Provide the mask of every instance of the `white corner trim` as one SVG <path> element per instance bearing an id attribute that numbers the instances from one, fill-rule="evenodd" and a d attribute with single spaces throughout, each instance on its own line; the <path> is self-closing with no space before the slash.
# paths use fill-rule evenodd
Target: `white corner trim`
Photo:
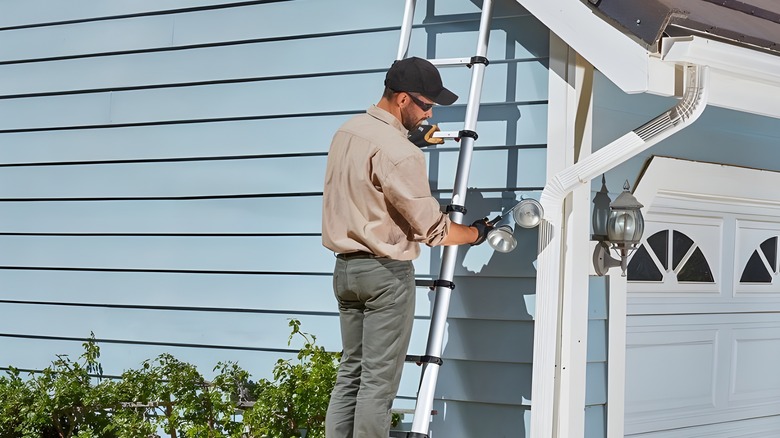
<path id="1" fill-rule="evenodd" d="M 580 259 L 590 259 L 590 246 L 588 240 L 590 219 L 590 186 L 582 185 L 566 198 L 564 215 L 567 219 L 565 237 L 567 251 L 564 255 L 564 279 L 560 296 L 561 316 L 561 329 L 560 342 L 555 346 L 560 365 L 557 377 L 560 397 L 556 405 L 557 414 L 553 414 L 554 428 L 557 437 L 570 437 L 583 436 L 585 429 L 586 374 L 587 362 L 588 297 L 583 292 L 582 284 L 588 284 L 588 264 L 580 263 Z M 571 166 L 591 153 L 592 97 L 594 71 L 592 65 L 588 63 L 555 34 L 550 33 L 550 51 L 549 86 L 547 175 L 553 175 Z"/>
<path id="2" fill-rule="evenodd" d="M 581 0 L 517 0 L 521 5 L 620 88 L 627 93 L 639 93 L 648 91 L 648 52 L 638 43 L 596 15 Z"/>
<path id="3" fill-rule="evenodd" d="M 608 275 L 608 347 L 607 370 L 607 438 L 624 438 L 625 399 L 625 381 L 627 302 L 627 283 L 626 278 L 619 275 Z"/>
<path id="4" fill-rule="evenodd" d="M 595 177 L 617 166 L 653 145 L 685 128 L 698 119 L 707 104 L 707 67 L 688 67 L 688 80 L 684 97 L 677 105 L 641 127 L 625 135 L 573 165 L 559 172 L 549 179 L 540 198 L 545 213 L 539 228 L 536 293 L 536 312 L 534 332 L 531 425 L 530 432 L 531 438 L 546 438 L 555 437 L 555 425 L 567 420 L 564 418 L 556 418 L 556 410 L 561 400 L 558 348 L 560 339 L 559 326 L 560 298 L 565 274 L 563 257 L 566 251 L 563 214 L 565 198 L 575 189 L 589 183 Z"/>

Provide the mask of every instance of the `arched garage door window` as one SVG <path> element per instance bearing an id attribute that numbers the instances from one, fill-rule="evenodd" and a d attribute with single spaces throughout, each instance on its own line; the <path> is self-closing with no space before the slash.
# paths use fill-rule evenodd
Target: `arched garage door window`
<path id="1" fill-rule="evenodd" d="M 763 241 L 759 246 L 752 254 L 748 260 L 742 272 L 740 279 L 740 283 L 771 283 L 778 270 L 777 261 L 777 251 L 778 237 L 776 236 Z"/>
<path id="2" fill-rule="evenodd" d="M 678 282 L 688 282 L 713 283 L 714 281 L 710 266 L 698 245 L 688 235 L 676 230 L 662 230 L 648 237 L 645 243 L 638 248 L 628 265 L 627 272 L 627 280 L 634 281 L 663 282 L 665 275 L 675 275 Z"/>

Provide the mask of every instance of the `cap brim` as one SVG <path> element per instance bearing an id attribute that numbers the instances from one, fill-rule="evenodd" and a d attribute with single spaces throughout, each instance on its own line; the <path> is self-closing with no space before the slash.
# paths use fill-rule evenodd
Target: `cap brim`
<path id="1" fill-rule="evenodd" d="M 442 89 L 438 96 L 425 96 L 437 104 L 442 105 L 450 105 L 454 103 L 458 98 L 458 96 L 446 88 L 442 88 Z"/>

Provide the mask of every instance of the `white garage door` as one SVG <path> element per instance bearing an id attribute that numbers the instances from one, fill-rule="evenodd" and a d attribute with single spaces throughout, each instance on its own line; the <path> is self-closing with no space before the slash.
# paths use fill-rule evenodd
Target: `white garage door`
<path id="1" fill-rule="evenodd" d="M 637 199 L 645 205 L 646 227 L 643 244 L 632 257 L 628 271 L 628 307 L 626 349 L 625 436 L 648 437 L 780 437 L 780 237 L 780 173 L 654 157 L 635 192 Z"/>

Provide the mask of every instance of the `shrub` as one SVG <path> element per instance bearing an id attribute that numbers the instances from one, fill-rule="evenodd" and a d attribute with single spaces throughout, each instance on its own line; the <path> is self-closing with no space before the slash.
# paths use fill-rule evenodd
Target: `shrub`
<path id="1" fill-rule="evenodd" d="M 297 363 L 291 359 L 277 361 L 273 371 L 273 381 L 262 379 L 257 383 L 255 390 L 256 401 L 252 409 L 244 414 L 244 422 L 249 427 L 250 435 L 284 438 L 301 436 L 301 431 L 306 430 L 306 438 L 317 438 L 324 437 L 324 425 L 330 394 L 334 386 L 338 367 L 339 354 L 328 352 L 322 347 L 316 345 L 316 336 L 300 331 L 300 321 L 292 319 L 289 324 L 292 330 L 288 340 L 288 346 L 296 335 L 303 339 L 304 345 L 297 356 Z"/>
<path id="2" fill-rule="evenodd" d="M 10 367 L 5 376 L 0 376 L 0 437 L 45 438 L 154 438 L 161 430 L 172 437 L 285 438 L 301 436 L 301 429 L 307 430 L 310 438 L 324 437 L 324 419 L 338 364 L 338 354 L 327 352 L 316 344 L 316 336 L 300 331 L 300 321 L 291 318 L 288 346 L 296 335 L 303 339 L 304 345 L 297 355 L 297 360 L 278 360 L 273 370 L 273 380 L 262 379 L 256 384 L 251 381 L 249 373 L 233 362 L 220 362 L 215 366 L 216 376 L 208 382 L 194 366 L 167 354 L 143 362 L 140 368 L 125 371 L 118 380 L 105 379 L 99 362 L 100 352 L 93 335 L 83 344 L 84 352 L 75 362 L 66 355 L 60 355 L 43 371 L 31 373 L 26 380 L 18 369 Z"/>

